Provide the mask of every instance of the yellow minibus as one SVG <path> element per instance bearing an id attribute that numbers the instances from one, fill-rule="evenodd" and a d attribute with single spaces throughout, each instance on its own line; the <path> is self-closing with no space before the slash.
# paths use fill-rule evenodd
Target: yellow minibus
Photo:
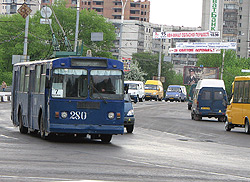
<path id="1" fill-rule="evenodd" d="M 232 85 L 232 96 L 229 104 L 227 107 L 226 115 L 227 119 L 225 125 L 225 130 L 230 132 L 232 128 L 236 127 L 240 127 L 245 128 L 245 133 L 250 133 L 249 118 L 250 120 L 250 76 L 236 76 Z"/>

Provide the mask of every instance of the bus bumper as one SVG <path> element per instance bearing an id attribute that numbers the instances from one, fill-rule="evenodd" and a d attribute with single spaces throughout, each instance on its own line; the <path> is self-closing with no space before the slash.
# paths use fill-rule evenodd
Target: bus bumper
<path id="1" fill-rule="evenodd" d="M 65 133 L 84 134 L 123 134 L 124 132 L 124 125 L 80 125 L 82 124 L 76 125 L 72 125 L 66 124 L 68 125 L 62 124 L 50 124 L 49 133 Z"/>

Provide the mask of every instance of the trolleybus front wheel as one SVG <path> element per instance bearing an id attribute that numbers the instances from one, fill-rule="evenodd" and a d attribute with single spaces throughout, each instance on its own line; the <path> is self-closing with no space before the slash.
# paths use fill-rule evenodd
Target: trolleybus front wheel
<path id="1" fill-rule="evenodd" d="M 40 124 L 39 122 L 40 126 L 40 136 L 42 139 L 46 139 L 45 132 L 44 123 L 43 119 L 43 115 L 41 113 L 40 118 Z"/>
<path id="2" fill-rule="evenodd" d="M 19 128 L 20 133 L 25 134 L 29 133 L 28 132 L 28 128 L 23 125 L 23 121 L 21 108 L 18 113 Z"/>
<path id="3" fill-rule="evenodd" d="M 105 143 L 110 143 L 111 139 L 112 139 L 112 135 L 108 134 L 102 134 L 101 137 L 100 137 L 102 142 Z"/>

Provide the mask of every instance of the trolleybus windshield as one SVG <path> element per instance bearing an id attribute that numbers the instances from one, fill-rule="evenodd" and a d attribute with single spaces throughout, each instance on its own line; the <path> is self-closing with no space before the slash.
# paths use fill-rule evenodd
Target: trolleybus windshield
<path id="1" fill-rule="evenodd" d="M 52 97 L 57 98 L 86 98 L 88 93 L 88 85 L 87 74 L 87 70 L 81 69 L 56 69 L 53 71 L 52 92 Z"/>
<path id="2" fill-rule="evenodd" d="M 91 88 L 90 86 L 91 93 L 90 97 L 94 99 L 99 99 L 103 98 L 107 99 L 122 100 L 123 98 L 123 86 L 122 75 L 122 71 L 118 70 L 92 70 L 90 71 L 91 81 Z"/>

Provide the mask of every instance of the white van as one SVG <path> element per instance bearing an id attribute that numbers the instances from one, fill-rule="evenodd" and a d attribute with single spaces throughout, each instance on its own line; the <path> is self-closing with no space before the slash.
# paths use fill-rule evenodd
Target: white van
<path id="1" fill-rule="evenodd" d="M 145 97 L 144 84 L 142 81 L 123 81 L 125 82 L 123 83 L 128 85 L 128 92 L 130 95 L 132 99 L 135 99 L 138 100 L 138 98 L 140 102 L 144 102 L 143 101 Z"/>

